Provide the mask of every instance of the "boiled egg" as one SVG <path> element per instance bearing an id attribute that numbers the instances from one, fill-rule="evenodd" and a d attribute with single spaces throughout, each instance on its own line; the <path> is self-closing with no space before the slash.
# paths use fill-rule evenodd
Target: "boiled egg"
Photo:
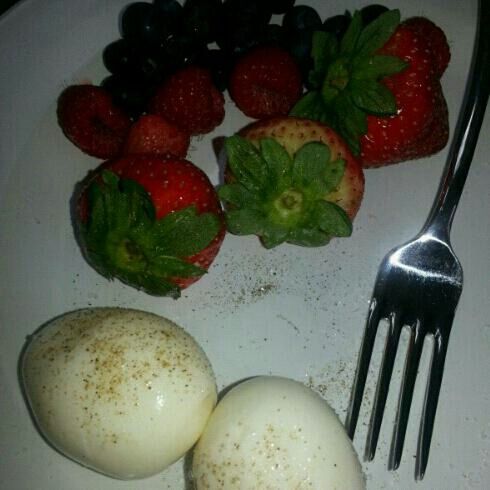
<path id="1" fill-rule="evenodd" d="M 101 473 L 120 479 L 134 479 L 148 477 L 161 471 L 183 456 L 197 441 L 216 403 L 217 397 L 215 379 L 209 360 L 197 342 L 180 327 L 165 318 L 142 311 L 117 308 L 92 308 L 69 313 L 52 320 L 29 339 L 22 360 L 22 376 L 26 397 L 39 430 L 52 445 L 68 457 Z"/>
<path id="2" fill-rule="evenodd" d="M 243 382 L 231 389 L 218 404 L 210 418 L 193 454 L 192 474 L 197 490 L 362 490 L 366 488 L 358 457 L 341 423 L 332 408 L 315 392 L 301 383 L 290 379 L 271 376 L 261 376 Z"/>

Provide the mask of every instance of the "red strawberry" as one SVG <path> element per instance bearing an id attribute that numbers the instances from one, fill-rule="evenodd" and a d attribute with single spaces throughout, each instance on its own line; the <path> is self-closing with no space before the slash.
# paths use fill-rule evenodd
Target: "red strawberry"
<path id="1" fill-rule="evenodd" d="M 416 139 L 410 144 L 405 145 L 400 150 L 399 155 L 400 161 L 404 161 L 418 158 L 422 155 L 429 156 L 436 153 L 444 148 L 447 144 L 449 133 L 448 114 L 447 105 L 440 86 L 435 86 L 434 96 L 436 100 L 435 105 L 435 110 L 430 123 L 422 134 L 420 138 Z"/>
<path id="2" fill-rule="evenodd" d="M 181 289 L 197 281 L 209 267 L 218 252 L 224 237 L 224 230 L 221 207 L 214 188 L 204 172 L 186 159 L 169 159 L 147 155 L 129 155 L 105 163 L 90 177 L 79 199 L 80 233 L 81 246 L 89 262 L 107 278 L 115 277 L 132 286 L 154 295 L 178 297 Z"/>
<path id="3" fill-rule="evenodd" d="M 376 167 L 411 159 L 425 157 L 443 148 L 447 142 L 448 130 L 448 114 L 439 79 L 449 60 L 449 48 L 443 32 L 429 20 L 421 18 L 410 19 L 400 24 L 400 14 L 398 10 L 388 10 L 371 23 L 363 27 L 361 13 L 355 12 L 350 26 L 337 48 L 327 33 L 315 33 L 313 38 L 314 68 L 308 79 L 313 88 L 294 107 L 290 114 L 300 117 L 308 117 L 325 122 L 335 128 L 345 139 L 354 153 L 359 154 L 363 167 Z"/>
<path id="4" fill-rule="evenodd" d="M 247 127 L 235 136 L 225 142 L 228 158 L 226 177 L 228 184 L 220 188 L 219 196 L 230 205 L 226 215 L 228 229 L 235 234 L 257 234 L 267 248 L 286 242 L 307 246 L 325 245 L 333 236 L 348 236 L 351 232 L 351 222 L 360 207 L 364 190 L 364 178 L 362 168 L 345 143 L 332 129 L 319 122 L 291 117 L 279 117 L 259 121 Z"/>
<path id="5" fill-rule="evenodd" d="M 69 87 L 62 92 L 58 100 L 57 112 L 59 124 L 67 138 L 84 152 L 95 157 L 105 159 L 115 157 L 120 151 L 131 124 L 129 117 L 113 104 L 111 97 L 103 88 L 91 85 L 75 85 Z"/>
<path id="6" fill-rule="evenodd" d="M 190 142 L 189 134 L 176 127 L 168 122 L 162 117 L 154 115 L 143 115 L 133 124 L 128 135 L 123 151 L 124 154 L 148 154 L 164 156 L 171 155 L 184 158 L 186 156 Z"/>
<path id="7" fill-rule="evenodd" d="M 300 71 L 293 58 L 285 50 L 275 47 L 259 47 L 242 57 L 237 63 L 232 73 L 230 81 L 230 95 L 240 110 L 250 117 L 259 119 L 272 116 L 286 115 L 299 98 L 302 91 L 302 79 Z"/>
<path id="8" fill-rule="evenodd" d="M 384 83 L 391 91 L 396 99 L 397 115 L 385 117 L 368 116 L 368 131 L 361 139 L 361 159 L 364 167 L 376 167 L 416 158 L 427 156 L 444 147 L 447 142 L 448 132 L 443 130 L 448 127 L 446 105 L 439 81 L 435 74 L 432 55 L 425 41 L 412 26 L 406 26 L 403 22 L 395 33 L 381 50 L 379 54 L 396 56 L 405 60 L 410 65 L 400 73 L 385 78 Z M 440 140 L 435 142 L 435 130 L 436 126 L 442 126 Z M 435 144 L 425 146 L 424 141 L 430 137 Z"/>
<path id="9" fill-rule="evenodd" d="M 203 134 L 210 132 L 224 120 L 224 99 L 222 94 L 213 84 L 210 72 L 206 69 L 190 66 L 173 74 L 160 88 L 150 103 L 149 112 L 160 116 L 192 135 Z"/>
<path id="10" fill-rule="evenodd" d="M 403 23 L 404 26 L 414 30 L 420 38 L 424 39 L 425 43 L 429 49 L 432 60 L 431 64 L 434 70 L 434 74 L 440 78 L 445 71 L 449 63 L 451 55 L 447 39 L 443 30 L 427 18 L 421 17 L 415 17 L 407 19 Z"/>

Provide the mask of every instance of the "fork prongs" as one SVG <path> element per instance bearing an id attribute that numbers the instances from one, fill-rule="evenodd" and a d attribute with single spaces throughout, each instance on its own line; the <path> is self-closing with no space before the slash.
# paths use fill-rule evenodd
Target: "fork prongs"
<path id="1" fill-rule="evenodd" d="M 376 297 L 373 297 L 370 303 L 366 325 L 357 367 L 346 422 L 346 430 L 350 438 L 353 439 L 358 419 L 359 413 L 372 354 L 379 322 L 381 318 L 381 309 Z"/>
<path id="2" fill-rule="evenodd" d="M 373 406 L 367 439 L 365 455 L 365 459 L 370 461 L 374 458 L 381 426 L 392 374 L 402 327 L 400 314 L 394 312 L 389 317 L 389 329 L 386 338 L 384 352 L 379 375 Z"/>
<path id="3" fill-rule="evenodd" d="M 442 382 L 444 366 L 446 356 L 448 339 L 443 337 L 437 329 L 434 338 L 433 352 L 429 370 L 428 379 L 420 426 L 416 461 L 415 478 L 420 481 L 424 476 L 428 461 L 436 411 Z M 452 317 L 446 320 L 448 325 L 452 325 Z"/>
<path id="4" fill-rule="evenodd" d="M 417 321 L 415 325 L 410 328 L 410 335 L 404 370 L 402 377 L 397 414 L 395 419 L 393 437 L 388 466 L 389 470 L 394 470 L 398 468 L 401 460 L 406 432 L 416 379 L 425 337 L 425 331 L 421 322 Z"/>
<path id="5" fill-rule="evenodd" d="M 374 345 L 380 320 L 386 317 L 389 321 L 389 327 L 379 374 L 366 444 L 365 460 L 372 460 L 375 454 L 400 337 L 403 326 L 403 319 L 399 311 L 384 315 L 377 300 L 373 298 L 371 302 L 352 392 L 346 423 L 346 429 L 350 439 L 354 436 Z M 389 470 L 397 470 L 401 460 L 414 390 L 427 329 L 421 320 L 410 326 L 410 335 L 400 389 L 397 413 L 394 426 L 392 443 L 388 466 Z M 440 328 L 433 328 L 434 342 L 428 377 L 419 433 L 416 461 L 415 478 L 420 481 L 424 476 L 427 465 L 439 395 L 442 382 L 448 339 L 443 336 Z M 448 331 L 452 323 L 452 317 L 443 319 Z"/>

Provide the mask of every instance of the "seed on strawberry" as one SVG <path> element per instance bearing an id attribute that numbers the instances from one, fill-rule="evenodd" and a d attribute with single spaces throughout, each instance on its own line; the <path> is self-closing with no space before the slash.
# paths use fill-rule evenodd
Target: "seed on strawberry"
<path id="1" fill-rule="evenodd" d="M 178 297 L 181 290 L 198 280 L 209 267 L 218 252 L 224 237 L 221 207 L 214 188 L 204 172 L 187 160 L 163 158 L 149 155 L 129 155 L 105 163 L 89 177 L 78 199 L 79 235 L 81 247 L 89 263 L 108 279 L 117 278 L 129 285 L 153 295 Z"/>
<path id="2" fill-rule="evenodd" d="M 285 242 L 306 246 L 326 245 L 333 236 L 350 236 L 352 229 L 351 220 L 355 217 L 363 197 L 364 179 L 361 166 L 340 137 L 332 130 L 319 122 L 289 117 L 278 117 L 257 122 L 247 127 L 237 135 L 226 140 L 228 163 L 226 174 L 226 184 L 219 189 L 219 197 L 228 204 L 226 220 L 229 231 L 238 235 L 257 234 L 267 249 Z"/>
<path id="3" fill-rule="evenodd" d="M 149 112 L 160 116 L 192 135 L 203 134 L 210 132 L 224 120 L 224 99 L 222 93 L 214 86 L 210 72 L 205 69 L 193 66 L 189 66 L 173 74 L 158 90 L 150 104 Z"/>
<path id="4" fill-rule="evenodd" d="M 129 132 L 123 151 L 124 154 L 147 154 L 165 156 L 171 155 L 184 158 L 186 156 L 190 142 L 190 138 L 188 134 L 170 123 L 160 116 L 152 115 L 143 115 L 133 124 Z"/>
<path id="5" fill-rule="evenodd" d="M 300 71 L 294 60 L 287 51 L 276 47 L 261 47 L 253 50 L 238 61 L 232 73 L 230 81 L 230 94 L 236 104 L 247 116 L 259 119 L 267 117 L 286 115 L 301 95 L 302 87 L 302 80 Z"/>
<path id="6" fill-rule="evenodd" d="M 57 110 L 58 122 L 62 130 L 69 140 L 84 152 L 95 157 L 103 159 L 112 158 L 118 155 L 124 142 L 131 124 L 129 117 L 113 104 L 111 97 L 103 88 L 91 85 L 73 85 L 64 90 L 58 98 Z"/>

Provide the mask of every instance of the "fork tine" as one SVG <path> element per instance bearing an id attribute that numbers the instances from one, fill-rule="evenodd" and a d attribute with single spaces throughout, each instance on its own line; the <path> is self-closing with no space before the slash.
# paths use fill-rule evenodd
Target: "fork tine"
<path id="1" fill-rule="evenodd" d="M 417 323 L 411 332 L 400 392 L 400 396 L 398 405 L 398 409 L 394 426 L 394 432 L 388 467 L 389 470 L 396 470 L 399 466 L 401 459 L 408 421 L 415 383 L 424 341 L 424 332 L 422 331 L 421 324 Z"/>
<path id="2" fill-rule="evenodd" d="M 374 458 L 388 393 L 398 346 L 402 325 L 400 315 L 393 313 L 390 317 L 390 327 L 386 339 L 384 352 L 374 400 L 369 430 L 367 438 L 365 459 L 370 461 Z"/>
<path id="3" fill-rule="evenodd" d="M 434 422 L 443 375 L 444 366 L 446 355 L 448 339 L 443 337 L 440 332 L 437 331 L 434 337 L 434 344 L 425 398 L 422 415 L 419 436 L 416 461 L 415 478 L 419 480 L 423 479 L 428 461 Z M 449 326 L 453 322 L 451 317 L 450 321 Z"/>
<path id="4" fill-rule="evenodd" d="M 381 318 L 381 307 L 376 297 L 373 297 L 370 303 L 366 325 L 354 381 L 346 422 L 346 429 L 350 438 L 353 439 L 358 419 L 360 407 L 361 405 L 367 376 L 379 322 Z"/>

